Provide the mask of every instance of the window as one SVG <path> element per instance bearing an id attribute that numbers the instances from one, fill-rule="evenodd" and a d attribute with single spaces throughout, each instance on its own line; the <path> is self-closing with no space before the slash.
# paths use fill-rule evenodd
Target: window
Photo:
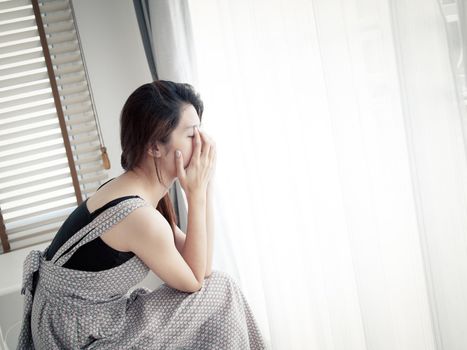
<path id="1" fill-rule="evenodd" d="M 76 25 L 71 1 L 8 0 L 0 3 L 0 236 L 2 253 L 30 246 L 51 240 L 65 219 L 83 200 L 91 195 L 108 177 L 105 171 L 110 166 L 101 135 Z"/>

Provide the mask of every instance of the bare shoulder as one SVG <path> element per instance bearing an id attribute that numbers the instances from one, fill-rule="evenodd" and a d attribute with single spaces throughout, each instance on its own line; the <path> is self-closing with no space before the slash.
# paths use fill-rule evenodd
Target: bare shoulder
<path id="1" fill-rule="evenodd" d="M 186 239 L 186 234 L 174 223 L 173 228 L 164 216 L 158 210 L 151 206 L 145 206 L 136 209 L 135 212 L 127 222 L 127 228 L 131 227 L 132 236 L 128 246 L 133 252 L 133 249 L 137 249 L 134 245 L 139 243 L 141 244 L 141 238 L 145 239 L 152 238 L 147 236 L 153 236 L 152 239 L 157 238 L 156 236 L 164 236 L 162 238 L 169 240 L 174 244 L 180 254 L 182 250 Z M 133 247 L 130 247 L 131 243 L 133 242 Z M 135 240 L 140 240 L 139 242 Z"/>
<path id="2" fill-rule="evenodd" d="M 168 228 L 170 231 L 171 229 L 170 225 L 163 215 L 156 209 L 150 205 L 144 205 L 133 210 L 128 216 L 127 224 L 131 226 L 132 235 L 144 235 L 149 234 L 156 231 L 161 231 L 156 228 L 162 228 L 164 232 Z"/>

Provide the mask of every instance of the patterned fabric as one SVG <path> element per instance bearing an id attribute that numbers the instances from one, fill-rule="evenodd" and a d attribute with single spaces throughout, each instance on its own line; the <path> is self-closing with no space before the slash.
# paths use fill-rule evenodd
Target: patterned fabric
<path id="1" fill-rule="evenodd" d="M 194 293 L 183 292 L 164 284 L 152 291 L 143 287 L 129 290 L 147 276 L 149 269 L 139 257 L 135 256 L 117 267 L 100 271 L 84 271 L 66 268 L 62 266 L 80 246 L 99 236 L 138 207 L 151 205 L 140 198 L 130 198 L 104 211 L 91 222 L 73 235 L 56 253 L 51 261 L 45 260 L 46 248 L 43 252 L 36 250 L 30 252 L 24 262 L 21 294 L 25 295 L 22 325 L 17 349 L 267 349 L 265 343 L 249 305 L 236 281 L 227 273 L 217 270 L 204 280 L 202 288 Z"/>

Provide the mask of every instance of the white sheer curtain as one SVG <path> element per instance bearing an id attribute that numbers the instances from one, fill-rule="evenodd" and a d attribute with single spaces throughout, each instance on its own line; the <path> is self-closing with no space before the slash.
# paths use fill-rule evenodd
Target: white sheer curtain
<path id="1" fill-rule="evenodd" d="M 465 106 L 460 103 L 450 63 L 442 12 L 436 0 L 379 0 L 367 1 L 347 0 L 227 1 L 190 1 L 200 91 L 205 103 L 204 129 L 216 139 L 218 147 L 216 244 L 222 248 L 215 251 L 215 265 L 223 264 L 238 274 L 243 289 L 273 349 L 369 349 L 374 350 L 467 349 L 467 162 L 461 119 Z"/>

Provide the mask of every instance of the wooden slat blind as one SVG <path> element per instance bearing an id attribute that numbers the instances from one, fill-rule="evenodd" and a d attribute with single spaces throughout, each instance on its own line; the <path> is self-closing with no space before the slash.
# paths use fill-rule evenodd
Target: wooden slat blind
<path id="1" fill-rule="evenodd" d="M 67 0 L 11 0 L 0 2 L 0 236 L 2 243 L 2 252 L 31 246 L 51 240 L 68 215 L 85 199 L 94 193 L 98 186 L 108 178 L 102 159 L 102 144 L 96 119 L 95 108 L 82 54 L 71 2 Z"/>

